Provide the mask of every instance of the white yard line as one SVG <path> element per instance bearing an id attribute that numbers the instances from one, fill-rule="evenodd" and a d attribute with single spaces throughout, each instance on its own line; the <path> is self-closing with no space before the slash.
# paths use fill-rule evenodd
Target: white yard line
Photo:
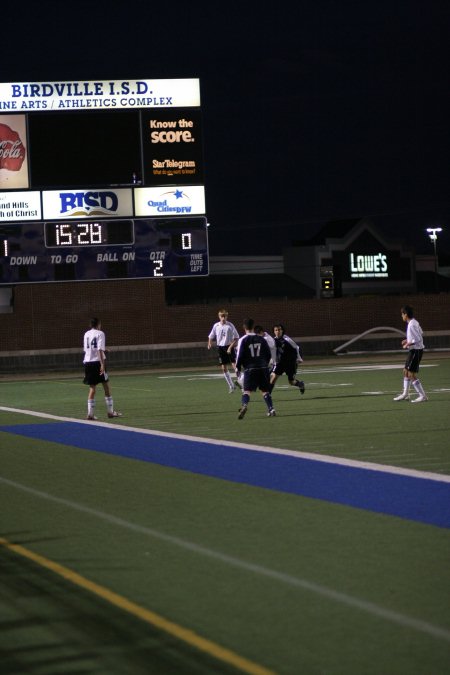
<path id="1" fill-rule="evenodd" d="M 0 477 L 0 482 L 12 488 L 18 489 L 31 495 L 89 515 L 108 523 L 176 546 L 195 554 L 205 556 L 216 561 L 241 570 L 276 581 L 294 588 L 312 593 L 328 600 L 366 613 L 374 617 L 430 636 L 450 643 L 450 631 L 446 629 L 423 620 L 408 616 L 354 596 L 341 592 L 329 587 L 265 567 L 261 565 L 243 560 L 229 555 L 165 533 L 151 528 L 145 527 L 99 510 L 31 488 L 16 482 Z"/>

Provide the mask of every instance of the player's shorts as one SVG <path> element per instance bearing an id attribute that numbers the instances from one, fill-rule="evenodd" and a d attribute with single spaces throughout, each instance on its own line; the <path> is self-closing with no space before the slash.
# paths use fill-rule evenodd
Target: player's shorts
<path id="1" fill-rule="evenodd" d="M 100 383 L 107 382 L 109 378 L 106 372 L 100 374 L 101 364 L 99 361 L 85 363 L 85 375 L 83 383 L 90 386 L 95 386 Z"/>
<path id="2" fill-rule="evenodd" d="M 417 373 L 419 371 L 419 367 L 423 354 L 423 349 L 410 349 L 407 356 L 405 364 L 405 369 L 413 373 Z"/>
<path id="3" fill-rule="evenodd" d="M 279 376 L 285 373 L 290 381 L 295 379 L 297 371 L 297 363 L 295 362 L 291 363 L 283 361 L 281 361 L 276 364 L 272 370 L 272 372 Z"/>
<path id="4" fill-rule="evenodd" d="M 269 367 L 265 368 L 253 368 L 244 370 L 243 379 L 243 391 L 255 392 L 258 389 L 264 392 L 270 392 L 270 376 Z"/>
<path id="5" fill-rule="evenodd" d="M 216 349 L 218 349 L 218 359 L 220 365 L 227 365 L 233 363 L 235 363 L 236 359 L 236 351 L 234 347 L 230 350 L 230 353 L 228 353 L 229 346 L 220 346 Z"/>

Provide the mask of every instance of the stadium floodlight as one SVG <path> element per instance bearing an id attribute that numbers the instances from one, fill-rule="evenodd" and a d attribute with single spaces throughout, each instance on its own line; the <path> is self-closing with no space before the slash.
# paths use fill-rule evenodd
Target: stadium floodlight
<path id="1" fill-rule="evenodd" d="M 442 228 L 438 227 L 432 229 L 431 227 L 426 230 L 433 244 L 434 250 L 434 262 L 435 278 L 435 282 L 436 292 L 439 292 L 438 265 L 437 244 L 437 235 L 442 232 Z"/>
<path id="2" fill-rule="evenodd" d="M 442 228 L 438 227 L 439 228 L 427 228 L 427 231 L 429 234 L 430 239 L 435 242 L 437 239 L 437 234 L 441 232 L 442 232 Z"/>

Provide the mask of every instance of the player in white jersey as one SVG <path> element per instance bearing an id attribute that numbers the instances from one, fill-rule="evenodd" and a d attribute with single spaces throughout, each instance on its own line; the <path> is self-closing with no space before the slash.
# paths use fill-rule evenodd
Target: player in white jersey
<path id="1" fill-rule="evenodd" d="M 270 334 L 265 331 L 262 326 L 256 325 L 254 329 L 255 334 L 259 335 L 264 337 L 269 346 L 271 354 L 271 358 L 269 366 L 275 366 L 277 359 L 277 353 L 276 344 L 274 338 Z"/>
<path id="2" fill-rule="evenodd" d="M 229 393 L 235 392 L 236 386 L 242 387 L 237 379 L 234 384 L 227 366 L 231 365 L 233 372 L 235 371 L 236 357 L 236 353 L 235 346 L 239 339 L 239 335 L 234 325 L 228 321 L 228 312 L 222 308 L 218 313 L 219 321 L 214 324 L 208 336 L 208 350 L 212 348 L 213 342 L 215 342 L 217 347 L 219 364 L 229 388 Z"/>
<path id="3" fill-rule="evenodd" d="M 401 314 L 403 321 L 407 323 L 406 338 L 402 340 L 402 348 L 408 350 L 408 354 L 403 371 L 403 392 L 394 398 L 394 401 L 409 400 L 409 394 L 411 383 L 419 396 L 415 399 L 411 400 L 412 403 L 424 402 L 428 400 L 422 385 L 417 376 L 424 349 L 423 334 L 420 324 L 414 317 L 413 308 L 405 304 L 401 309 Z"/>
<path id="4" fill-rule="evenodd" d="M 97 318 L 93 318 L 90 323 L 91 327 L 84 335 L 83 342 L 85 375 L 83 383 L 89 385 L 88 403 L 87 401 L 88 411 L 87 420 L 97 420 L 94 414 L 95 408 L 95 397 L 97 384 L 101 383 L 104 390 L 108 418 L 122 417 L 122 413 L 115 411 L 112 398 L 108 375 L 106 371 L 106 344 L 105 335 L 101 328 L 101 323 Z"/>

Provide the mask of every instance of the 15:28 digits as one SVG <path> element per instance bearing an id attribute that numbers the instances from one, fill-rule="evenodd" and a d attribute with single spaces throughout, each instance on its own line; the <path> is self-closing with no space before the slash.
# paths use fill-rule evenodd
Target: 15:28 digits
<path id="1" fill-rule="evenodd" d="M 89 223 L 59 223 L 54 225 L 54 245 L 59 246 L 71 246 L 98 245 L 103 243 L 103 239 L 102 224 L 97 222 L 91 222 Z"/>

